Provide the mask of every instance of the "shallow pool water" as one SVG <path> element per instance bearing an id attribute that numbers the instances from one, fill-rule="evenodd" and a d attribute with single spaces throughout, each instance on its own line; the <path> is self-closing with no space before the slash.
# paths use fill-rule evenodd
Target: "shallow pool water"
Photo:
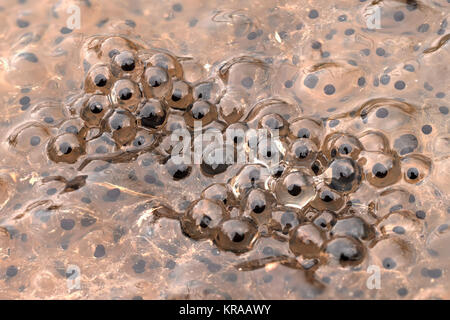
<path id="1" fill-rule="evenodd" d="M 0 5 L 0 155 L 0 299 L 449 299 L 450 181 L 449 87 L 449 1 L 392 0 L 388 1 L 202 1 L 54 1 L 1 0 Z M 185 152 L 202 146 L 198 161 L 180 161 Z M 173 141 L 173 135 L 181 130 L 189 135 L 181 141 Z M 252 135 L 257 129 L 265 132 L 267 136 Z M 216 145 L 208 133 L 224 142 Z M 219 154 L 229 161 L 215 162 Z M 267 143 L 268 139 L 277 136 L 276 144 Z M 255 146 L 258 158 L 251 156 Z"/>

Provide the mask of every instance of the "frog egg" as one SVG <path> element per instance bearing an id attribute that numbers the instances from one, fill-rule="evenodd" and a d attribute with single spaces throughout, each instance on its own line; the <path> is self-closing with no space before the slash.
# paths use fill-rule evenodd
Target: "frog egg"
<path id="1" fill-rule="evenodd" d="M 68 121 L 63 122 L 59 129 L 58 130 L 58 135 L 64 133 L 71 133 L 76 135 L 81 139 L 85 139 L 87 135 L 88 129 L 89 128 L 86 128 L 83 120 L 79 118 L 75 118 L 71 119 L 66 120 Z"/>
<path id="2" fill-rule="evenodd" d="M 325 138 L 323 145 L 323 153 L 329 160 L 337 156 L 342 157 L 348 157 L 356 160 L 363 149 L 361 142 L 355 136 L 344 133 L 332 133 Z"/>
<path id="3" fill-rule="evenodd" d="M 379 152 L 386 153 L 390 150 L 389 143 L 389 139 L 381 132 L 380 131 L 368 130 L 363 133 L 359 138 L 364 150 L 370 152 Z"/>
<path id="4" fill-rule="evenodd" d="M 8 138 L 8 142 L 11 147 L 15 150 L 23 153 L 30 154 L 36 151 L 40 152 L 43 149 L 39 148 L 46 144 L 44 143 L 51 137 L 51 133 L 45 125 L 36 122 L 34 123 L 26 124 L 14 130 L 14 131 Z"/>
<path id="5" fill-rule="evenodd" d="M 202 157 L 202 162 L 200 166 L 202 173 L 208 176 L 214 176 L 222 173 L 226 171 L 229 166 L 234 163 L 234 150 L 233 146 L 229 145 L 225 145 L 219 146 L 212 144 L 206 147 L 203 152 Z"/>
<path id="6" fill-rule="evenodd" d="M 414 265 L 417 256 L 415 248 L 410 241 L 408 241 L 398 236 L 384 236 L 371 245 L 370 255 L 373 259 L 373 263 L 380 266 L 387 271 L 397 271 L 408 267 Z"/>
<path id="7" fill-rule="evenodd" d="M 141 99 L 141 93 L 139 88 L 136 83 L 135 83 L 130 80 L 126 79 L 122 79 L 115 82 L 111 94 L 111 98 L 114 104 L 118 105 L 120 107 L 128 110 L 132 112 L 136 109 Z"/>
<path id="8" fill-rule="evenodd" d="M 327 242 L 325 246 L 325 252 L 329 254 L 337 264 L 338 262 L 342 267 L 353 266 L 360 264 L 364 259 L 366 255 L 366 249 L 364 245 L 358 240 L 354 238 L 345 236 L 343 237 L 336 237 Z"/>
<path id="9" fill-rule="evenodd" d="M 350 158 L 335 158 L 331 163 L 328 169 L 324 172 L 323 176 L 324 180 L 330 188 L 339 192 L 348 193 L 353 192 L 359 188 L 362 178 L 361 169 L 357 163 Z"/>
<path id="10" fill-rule="evenodd" d="M 382 191 L 375 196 L 375 214 L 378 218 L 382 218 L 393 211 L 397 211 L 402 209 L 415 211 L 417 210 L 416 203 L 410 201 L 411 197 L 411 193 L 403 188 L 396 187 L 392 187 Z"/>
<path id="11" fill-rule="evenodd" d="M 363 168 L 365 173 L 365 177 L 368 182 L 372 185 L 379 188 L 388 186 L 393 184 L 397 182 L 401 177 L 400 160 L 395 152 L 388 153 L 372 152 L 362 152 L 360 158 L 360 163 L 363 163 Z"/>
<path id="12" fill-rule="evenodd" d="M 101 95 L 93 95 L 84 105 L 80 111 L 80 116 L 88 127 L 96 127 L 100 125 L 101 121 L 111 108 L 109 100 L 107 96 Z"/>
<path id="13" fill-rule="evenodd" d="M 258 224 L 266 223 L 270 220 L 271 216 L 272 209 L 276 206 L 276 200 L 273 195 L 269 192 L 259 189 L 251 189 L 241 202 L 241 208 L 244 217 L 252 218 Z"/>
<path id="14" fill-rule="evenodd" d="M 143 75 L 143 88 L 145 96 L 148 98 L 154 97 L 160 99 L 164 98 L 169 100 L 172 89 L 172 80 L 169 76 L 165 70 L 159 67 L 151 66 L 147 66 Z"/>
<path id="15" fill-rule="evenodd" d="M 172 179 L 176 181 L 181 180 L 189 176 L 192 170 L 192 168 L 189 164 L 185 163 L 185 159 L 179 155 L 175 155 L 177 156 L 173 156 L 166 162 L 165 166 L 169 175 L 173 178 Z"/>
<path id="16" fill-rule="evenodd" d="M 407 237 L 414 238 L 422 233 L 422 225 L 414 213 L 408 210 L 399 210 L 391 213 L 385 216 L 381 219 L 377 225 L 377 227 L 383 235 L 394 235 L 400 237 Z"/>
<path id="17" fill-rule="evenodd" d="M 230 206 L 234 205 L 236 201 L 232 192 L 228 184 L 218 183 L 214 183 L 202 191 L 201 197 L 205 199 L 209 199 L 222 202 L 225 206 Z"/>
<path id="18" fill-rule="evenodd" d="M 313 223 L 323 231 L 326 232 L 330 231 L 332 227 L 336 224 L 337 218 L 335 213 L 331 211 L 324 210 L 318 215 L 314 218 Z"/>
<path id="19" fill-rule="evenodd" d="M 346 201 L 345 197 L 338 192 L 325 185 L 322 185 L 317 188 L 315 199 L 311 201 L 310 205 L 314 208 L 320 210 L 324 210 L 339 211 L 345 205 Z"/>
<path id="20" fill-rule="evenodd" d="M 194 122 L 200 122 L 202 126 L 208 125 L 208 124 L 217 119 L 217 111 L 216 106 L 206 101 L 201 100 L 195 102 L 189 106 L 184 114 L 184 118 L 187 125 L 192 128 L 194 127 Z"/>
<path id="21" fill-rule="evenodd" d="M 305 138 L 299 138 L 301 139 L 294 140 L 289 147 L 288 150 L 287 160 L 290 165 L 310 167 L 316 160 L 318 152 L 318 149 L 316 145 L 312 140 Z"/>
<path id="22" fill-rule="evenodd" d="M 326 239 L 324 234 L 314 223 L 306 222 L 308 223 L 301 224 L 294 228 L 290 233 L 289 246 L 290 249 L 295 256 L 301 256 L 306 259 L 311 259 L 318 258 L 320 255 L 321 248 L 323 244 Z"/>
<path id="23" fill-rule="evenodd" d="M 305 139 L 309 139 L 314 142 L 317 146 L 321 145 L 323 137 L 323 132 L 324 130 L 322 121 L 317 120 L 312 118 L 297 118 L 289 121 L 289 138 L 295 140 L 301 138 Z"/>
<path id="24" fill-rule="evenodd" d="M 243 197 L 250 189 L 257 188 L 265 189 L 265 187 L 270 177 L 270 173 L 268 169 L 264 166 L 257 164 L 248 164 L 243 167 L 230 182 L 234 195 L 239 199 Z"/>
<path id="25" fill-rule="evenodd" d="M 222 203 L 213 200 L 205 199 L 201 199 L 193 202 L 188 208 L 180 220 L 181 227 L 184 233 L 188 235 L 191 238 L 196 240 L 214 237 L 217 231 L 217 228 L 223 219 L 227 219 L 228 214 Z"/>
<path id="26" fill-rule="evenodd" d="M 263 163 L 271 169 L 272 167 L 278 165 L 282 161 L 284 157 L 285 147 L 282 142 L 282 141 L 270 138 L 264 138 L 258 142 L 257 149 L 257 159 Z M 249 154 L 251 160 L 254 155 L 254 153 Z"/>
<path id="27" fill-rule="evenodd" d="M 65 109 L 60 104 L 55 101 L 49 100 L 44 100 L 34 105 L 31 111 L 31 118 L 44 124 L 49 127 L 59 127 L 62 122 L 68 117 L 65 113 Z"/>
<path id="28" fill-rule="evenodd" d="M 314 181 L 311 175 L 305 171 L 296 169 L 294 170 L 290 170 L 284 173 L 276 183 L 275 188 L 275 194 L 279 204 L 286 206 L 298 208 L 300 209 L 307 205 L 314 198 L 316 193 Z"/>
<path id="29" fill-rule="evenodd" d="M 259 121 L 258 129 L 259 128 L 268 130 L 271 135 L 272 136 L 276 136 L 283 137 L 287 135 L 289 131 L 289 126 L 287 121 L 281 116 L 278 114 L 275 113 L 271 114 L 267 114 L 262 117 Z"/>
<path id="30" fill-rule="evenodd" d="M 123 51 L 134 52 L 138 49 L 138 45 L 128 39 L 124 37 L 118 36 L 109 37 L 100 40 L 100 49 L 98 53 L 102 61 L 111 61 L 114 57 L 116 55 Z"/>
<path id="31" fill-rule="evenodd" d="M 92 67 L 86 76 L 84 86 L 84 91 L 87 93 L 94 93 L 99 92 L 105 95 L 109 94 L 111 88 L 115 80 L 114 76 L 112 75 L 108 66 L 106 65 L 100 64 Z"/>
<path id="32" fill-rule="evenodd" d="M 241 254 L 251 250 L 258 236 L 257 229 L 255 225 L 251 220 L 243 218 L 237 219 L 232 219 L 222 222 L 215 237 L 214 242 L 217 246 L 220 249 L 233 252 L 237 254 Z"/>
<path id="33" fill-rule="evenodd" d="M 166 108 L 159 100 L 155 99 L 148 99 L 148 100 L 141 102 L 138 107 L 136 111 L 137 124 L 139 126 L 152 131 L 155 131 L 159 129 L 164 126 L 167 119 L 167 115 Z"/>
<path id="34" fill-rule="evenodd" d="M 355 238 L 361 240 L 372 240 L 375 236 L 375 232 L 372 226 L 359 217 L 345 217 L 338 220 L 333 227 L 330 233 L 330 235 L 334 237 L 341 236 L 347 236 Z"/>
<path id="35" fill-rule="evenodd" d="M 272 211 L 270 224 L 270 228 L 275 231 L 280 232 L 284 235 L 288 235 L 289 232 L 301 223 L 305 221 L 300 211 L 290 207 L 276 206 Z"/>
<path id="36" fill-rule="evenodd" d="M 76 162 L 81 155 L 85 154 L 85 150 L 81 140 L 75 135 L 70 133 L 65 133 L 63 134 L 51 139 L 47 147 L 47 153 L 50 159 L 55 162 L 63 162 L 72 164 Z"/>
<path id="37" fill-rule="evenodd" d="M 116 144 L 111 135 L 111 134 L 107 133 L 103 133 L 101 136 L 93 138 L 86 143 L 86 150 L 87 154 L 91 155 L 96 154 L 108 154 L 113 152 L 116 151 Z"/>
<path id="38" fill-rule="evenodd" d="M 168 74 L 170 78 L 176 77 L 174 78 L 182 79 L 183 75 L 183 69 L 181 65 L 175 57 L 167 53 L 160 52 L 153 55 L 144 61 L 149 65 L 158 67 L 164 69 Z"/>
<path id="39" fill-rule="evenodd" d="M 432 163 L 430 159 L 420 154 L 411 154 L 401 158 L 401 168 L 403 175 L 403 179 L 408 183 L 412 184 L 416 184 L 420 182 L 424 179 L 430 174 L 431 168 Z"/>
<path id="40" fill-rule="evenodd" d="M 259 100 L 253 105 L 250 108 L 247 116 L 246 121 L 250 128 L 257 129 L 263 122 L 269 128 L 271 126 L 275 128 L 280 125 L 280 116 L 283 120 L 283 126 L 280 127 L 280 136 L 285 133 L 285 129 L 288 129 L 288 125 L 284 123 L 292 118 L 297 116 L 303 113 L 303 109 L 295 103 L 291 103 L 278 98 L 267 98 Z"/>
<path id="41" fill-rule="evenodd" d="M 103 129 L 111 133 L 114 140 L 118 146 L 122 146 L 134 140 L 136 133 L 137 128 L 136 125 L 136 120 L 134 116 L 128 110 L 122 109 L 115 109 L 113 113 L 109 117 L 103 121 Z"/>
<path id="42" fill-rule="evenodd" d="M 133 52 L 127 51 L 123 51 L 114 55 L 112 59 L 111 68 L 111 73 L 117 78 L 127 78 L 132 80 L 138 82 L 143 72 L 143 68 L 142 63 L 138 60 Z"/>
<path id="43" fill-rule="evenodd" d="M 186 110 L 193 101 L 192 90 L 191 86 L 187 82 L 180 80 L 178 80 L 173 82 L 172 90 L 170 95 L 166 100 L 168 104 L 171 108 L 182 110 Z"/>
<path id="44" fill-rule="evenodd" d="M 195 85 L 193 89 L 193 97 L 195 101 L 202 100 L 207 101 L 213 104 L 217 103 L 222 93 L 222 90 L 220 86 L 214 81 L 204 81 L 206 82 L 201 82 Z"/>
<path id="45" fill-rule="evenodd" d="M 138 129 L 136 133 L 135 139 L 133 141 L 129 146 L 126 146 L 125 150 L 138 150 L 147 149 L 152 146 L 153 146 L 157 143 L 157 139 L 154 134 L 153 134 L 147 130 L 142 129 Z"/>
<path id="46" fill-rule="evenodd" d="M 167 119 L 166 123 L 162 131 L 167 135 L 179 133 L 181 134 L 184 132 L 188 132 L 187 130 L 187 126 L 182 115 L 174 113 L 168 112 Z"/>
<path id="47" fill-rule="evenodd" d="M 244 91 L 240 90 L 229 90 L 227 87 L 227 91 L 221 96 L 220 100 L 217 105 L 220 116 L 227 124 L 232 124 L 237 122 L 241 120 L 245 115 L 246 111 L 249 107 L 245 99 Z"/>

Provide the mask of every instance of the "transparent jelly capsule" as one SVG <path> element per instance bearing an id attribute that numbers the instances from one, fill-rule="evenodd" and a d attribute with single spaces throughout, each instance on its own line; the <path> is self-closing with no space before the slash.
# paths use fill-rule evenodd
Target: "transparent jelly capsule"
<path id="1" fill-rule="evenodd" d="M 270 168 L 277 165 L 284 159 L 285 147 L 282 141 L 274 138 L 264 138 L 259 141 L 257 147 L 257 151 L 256 158 Z M 252 153 L 249 154 L 250 160 L 256 154 Z"/>
<path id="2" fill-rule="evenodd" d="M 206 82 L 201 82 L 195 85 L 193 89 L 193 96 L 194 100 L 202 100 L 207 101 L 211 103 L 217 103 L 222 92 L 222 91 L 219 85 L 214 81 L 204 81 Z"/>
<path id="3" fill-rule="evenodd" d="M 288 207 L 277 207 L 272 210 L 272 215 L 271 213 L 272 218 L 270 224 L 272 230 L 280 232 L 284 235 L 287 235 L 290 231 L 303 222 L 303 218 L 299 212 L 292 208 Z"/>
<path id="4" fill-rule="evenodd" d="M 389 151 L 389 139 L 380 131 L 369 130 L 369 131 L 364 132 L 363 134 L 359 136 L 359 140 L 361 143 L 365 151 L 372 152 L 380 152 L 385 153 Z"/>
<path id="5" fill-rule="evenodd" d="M 122 51 L 122 52 L 115 54 L 112 59 L 111 67 L 111 71 L 114 76 L 118 78 L 127 78 L 137 82 L 140 79 L 143 72 L 143 68 L 142 64 L 139 59 L 137 59 L 134 53 L 130 51 Z"/>
<path id="6" fill-rule="evenodd" d="M 323 125 L 322 121 L 311 118 L 298 118 L 288 121 L 290 122 L 289 127 L 289 137 L 294 140 L 300 138 L 309 139 L 313 141 L 317 146 L 321 145 L 323 137 Z"/>
<path id="7" fill-rule="evenodd" d="M 219 146 L 212 144 L 206 146 L 203 152 L 202 157 L 202 161 L 200 166 L 202 173 L 208 176 L 214 176 L 225 172 L 230 165 L 234 163 L 234 150 L 233 146 L 229 145 L 225 145 Z"/>
<path id="8" fill-rule="evenodd" d="M 347 236 L 355 238 L 361 240 L 372 240 L 375 236 L 375 232 L 372 226 L 359 217 L 345 217 L 338 220 L 333 227 L 330 233 L 331 236 Z"/>
<path id="9" fill-rule="evenodd" d="M 137 84 L 130 80 L 126 79 L 121 79 L 115 82 L 111 92 L 111 96 L 113 103 L 117 105 L 122 108 L 126 109 L 132 112 L 135 111 L 141 99 L 141 93 L 139 88 Z"/>
<path id="10" fill-rule="evenodd" d="M 153 131 L 161 128 L 165 125 L 167 118 L 167 114 L 166 107 L 160 100 L 154 99 L 149 99 L 140 103 L 136 111 L 137 124 L 139 126 Z"/>
<path id="11" fill-rule="evenodd" d="M 181 65 L 175 57 L 167 53 L 162 52 L 156 53 L 144 61 L 149 65 L 159 67 L 165 70 L 168 74 L 170 78 L 176 77 L 174 78 L 182 79 L 183 75 L 183 69 Z"/>
<path id="12" fill-rule="evenodd" d="M 422 226 L 421 222 L 417 219 L 415 214 L 408 210 L 399 210 L 391 213 L 385 216 L 381 219 L 377 225 L 377 227 L 383 235 L 395 235 L 400 237 L 404 236 L 414 238 L 422 233 Z"/>
<path id="13" fill-rule="evenodd" d="M 189 176 L 192 170 L 192 168 L 190 164 L 186 163 L 185 159 L 182 157 L 178 155 L 174 156 L 173 156 L 166 162 L 165 166 L 168 174 L 170 175 L 172 179 L 176 181 L 181 180 Z"/>
<path id="14" fill-rule="evenodd" d="M 332 227 L 336 224 L 337 218 L 336 214 L 332 211 L 323 210 L 319 215 L 318 215 L 314 218 L 313 223 L 318 227 L 325 232 L 330 231 Z"/>
<path id="15" fill-rule="evenodd" d="M 363 166 L 366 180 L 372 185 L 376 187 L 385 187 L 393 184 L 397 182 L 401 177 L 400 160 L 395 152 L 386 153 L 374 152 L 362 152 L 360 158 L 360 163 L 363 163 Z"/>
<path id="16" fill-rule="evenodd" d="M 47 153 L 50 159 L 55 162 L 63 162 L 72 164 L 76 162 L 81 155 L 85 154 L 84 146 L 81 140 L 74 134 L 68 133 L 63 134 L 51 139 L 48 145 L 47 149 Z"/>
<path id="17" fill-rule="evenodd" d="M 228 213 L 222 203 L 218 201 L 206 199 L 201 199 L 193 202 L 188 208 L 185 213 L 181 218 L 180 221 L 183 232 L 193 239 L 203 239 L 213 237 L 217 233 L 217 228 L 222 221 L 228 217 Z"/>
<path id="18" fill-rule="evenodd" d="M 289 243 L 289 247 L 295 256 L 302 256 L 303 258 L 310 259 L 318 258 L 320 254 L 321 248 L 323 244 L 326 239 L 322 231 L 313 223 L 308 222 L 303 224 L 299 225 L 291 231 L 290 236 Z"/>
<path id="19" fill-rule="evenodd" d="M 103 95 L 93 95 L 84 105 L 80 111 L 80 116 L 88 127 L 96 127 L 100 125 L 101 121 L 110 109 L 110 102 L 107 96 Z"/>
<path id="20" fill-rule="evenodd" d="M 111 134 L 106 132 L 101 135 L 90 140 L 86 143 L 86 152 L 91 155 L 96 154 L 108 154 L 113 152 L 116 151 L 116 144 L 114 140 L 113 139 Z"/>
<path id="21" fill-rule="evenodd" d="M 128 110 L 122 109 L 115 109 L 113 113 L 106 119 L 104 120 L 103 125 L 104 129 L 112 134 L 112 137 L 118 146 L 122 146 L 134 140 L 136 133 L 137 128 L 136 124 L 136 120 L 134 116 Z"/>
<path id="22" fill-rule="evenodd" d="M 168 98 L 166 99 L 169 107 L 176 109 L 182 110 L 186 110 L 190 105 L 193 101 L 192 90 L 191 86 L 186 82 L 182 80 L 178 80 L 173 82 L 172 91 Z"/>
<path id="23" fill-rule="evenodd" d="M 113 37 L 108 37 L 101 40 L 100 48 L 99 52 L 100 58 L 104 61 L 111 61 L 114 57 L 116 55 L 124 51 L 134 52 L 138 49 L 138 45 L 128 39 L 124 37 L 118 36 L 111 36 Z"/>
<path id="24" fill-rule="evenodd" d="M 360 264 L 364 259 L 366 255 L 366 249 L 364 245 L 358 240 L 354 238 L 346 236 L 341 237 L 336 237 L 327 242 L 324 250 L 332 257 L 334 261 L 338 262 L 341 266 L 345 267 L 350 266 L 354 266 Z"/>
<path id="25" fill-rule="evenodd" d="M 394 186 L 382 191 L 375 196 L 375 209 L 374 213 L 378 218 L 382 218 L 388 214 L 392 212 L 397 211 L 402 209 L 415 211 L 417 209 L 417 205 L 415 201 L 411 201 L 411 193 L 403 188 L 397 187 Z"/>
<path id="26" fill-rule="evenodd" d="M 94 93 L 99 92 L 105 95 L 109 94 L 111 88 L 115 80 L 114 76 L 112 75 L 108 66 L 106 65 L 100 64 L 92 67 L 86 76 L 84 86 L 84 91 L 87 93 Z"/>
<path id="27" fill-rule="evenodd" d="M 347 193 L 354 192 L 360 185 L 362 178 L 362 171 L 358 164 L 354 160 L 350 158 L 335 158 L 331 163 L 328 168 L 323 175 L 324 180 L 330 188 L 339 192 Z"/>
<path id="28" fill-rule="evenodd" d="M 64 133 L 71 133 L 76 135 L 80 138 L 83 139 L 87 136 L 88 128 L 85 127 L 85 124 L 83 120 L 79 118 L 74 118 L 72 119 L 68 119 L 67 121 L 63 122 L 58 131 L 58 135 Z"/>
<path id="29" fill-rule="evenodd" d="M 270 219 L 272 210 L 276 204 L 276 200 L 270 192 L 259 189 L 251 189 L 241 202 L 243 216 L 251 218 L 259 224 L 263 223 L 267 223 Z"/>
<path id="30" fill-rule="evenodd" d="M 381 238 L 371 245 L 370 254 L 376 264 L 380 266 L 386 271 L 399 270 L 413 265 L 417 257 L 416 249 L 413 244 L 413 243 L 401 237 L 393 235 L 381 237 Z"/>
<path id="31" fill-rule="evenodd" d="M 323 151 L 325 156 L 329 159 L 331 159 L 337 156 L 340 157 L 349 157 L 356 160 L 363 149 L 361 142 L 355 136 L 344 133 L 332 133 L 325 138 L 323 145 Z"/>
<path id="32" fill-rule="evenodd" d="M 164 98 L 169 99 L 172 91 L 172 81 L 171 79 L 165 70 L 159 67 L 152 66 L 148 66 L 145 70 L 143 77 L 143 87 L 144 93 L 147 98 L 151 98 L 152 97 L 160 99 Z"/>
<path id="33" fill-rule="evenodd" d="M 427 177 L 430 173 L 432 165 L 432 161 L 427 157 L 423 155 L 419 154 L 411 154 L 401 158 L 401 169 L 403 173 L 403 179 L 408 183 L 412 184 L 416 184 L 420 182 Z"/>
<path id="34" fill-rule="evenodd" d="M 309 167 L 315 162 L 318 155 L 318 149 L 316 145 L 312 140 L 305 138 L 299 138 L 301 139 L 294 140 L 291 144 L 288 149 L 288 153 L 287 160 L 290 165 L 297 166 L 302 166 Z"/>
<path id="35" fill-rule="evenodd" d="M 136 133 L 135 138 L 131 144 L 124 149 L 127 150 L 138 150 L 147 149 L 155 145 L 157 141 L 157 138 L 150 132 L 146 130 L 142 129 L 138 129 Z"/>
<path id="36" fill-rule="evenodd" d="M 194 122 L 198 122 L 203 126 L 207 125 L 218 118 L 216 106 L 206 101 L 201 100 L 195 102 L 189 106 L 184 114 L 184 118 L 187 125 L 192 128 L 194 127 Z"/>
<path id="37" fill-rule="evenodd" d="M 287 170 L 276 183 L 275 188 L 275 194 L 278 201 L 281 205 L 293 207 L 301 209 L 314 199 L 316 193 L 314 181 L 312 177 L 308 172 L 301 170 Z"/>
<path id="38" fill-rule="evenodd" d="M 258 236 L 257 229 L 255 225 L 251 220 L 243 218 L 231 219 L 222 222 L 215 237 L 214 242 L 220 249 L 233 252 L 237 254 L 241 254 L 251 250 Z"/>
<path id="39" fill-rule="evenodd" d="M 11 147 L 15 150 L 25 153 L 33 153 L 34 150 L 38 149 L 46 143 L 51 136 L 49 129 L 45 125 L 38 123 L 31 123 L 22 126 L 16 129 L 8 138 L 8 142 Z"/>
<path id="40" fill-rule="evenodd" d="M 325 210 L 338 211 L 344 207 L 346 200 L 344 196 L 337 191 L 332 189 L 326 185 L 322 184 L 323 185 L 318 186 L 315 198 L 310 203 L 313 208 L 320 210 Z"/>
<path id="41" fill-rule="evenodd" d="M 268 169 L 264 166 L 257 164 L 248 164 L 243 167 L 230 182 L 233 192 L 237 198 L 243 197 L 250 189 L 257 188 L 265 189 L 266 183 L 270 177 L 270 173 Z"/>
<path id="42" fill-rule="evenodd" d="M 230 206 L 234 205 L 236 201 L 232 192 L 228 184 L 218 183 L 214 183 L 203 190 L 201 196 L 205 199 L 209 199 L 218 201 L 222 202 L 225 206 Z"/>
<path id="43" fill-rule="evenodd" d="M 272 114 L 267 114 L 262 117 L 259 121 L 259 126 L 257 127 L 262 128 L 268 130 L 271 135 L 273 135 L 283 137 L 287 135 L 289 131 L 289 126 L 287 121 L 281 116 L 278 114 L 274 113 Z"/>

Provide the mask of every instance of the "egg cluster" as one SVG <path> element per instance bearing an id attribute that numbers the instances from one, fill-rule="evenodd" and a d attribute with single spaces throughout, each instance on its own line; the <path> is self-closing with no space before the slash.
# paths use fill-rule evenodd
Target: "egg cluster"
<path id="1" fill-rule="evenodd" d="M 66 107 L 69 115 L 56 128 L 56 135 L 51 132 L 46 148 L 49 159 L 55 162 L 73 164 L 92 160 L 119 161 L 125 162 L 144 152 L 154 152 L 162 156 L 167 171 L 174 180 L 182 180 L 192 173 L 192 164 L 175 162 L 177 143 L 169 138 L 176 129 L 184 129 L 192 133 L 196 121 L 223 134 L 224 145 L 219 147 L 221 152 L 230 149 L 235 157 L 241 150 L 247 163 L 242 165 L 229 162 L 218 164 L 211 160 L 218 150 L 207 142 L 192 139 L 191 144 L 205 144 L 200 170 L 206 176 L 213 177 L 226 172 L 230 166 L 240 165 L 238 172 L 226 183 L 215 183 L 203 190 L 200 199 L 193 201 L 180 217 L 181 228 L 186 235 L 193 239 L 210 239 L 221 249 L 239 254 L 250 251 L 260 237 L 270 237 L 289 244 L 290 251 L 296 256 L 317 263 L 330 256 L 344 264 L 359 264 L 363 259 L 369 243 L 380 233 L 379 226 L 386 217 L 373 217 L 367 221 L 362 217 L 355 215 L 350 198 L 364 183 L 375 189 L 389 187 L 399 182 L 417 184 L 427 176 L 431 165 L 430 160 L 419 154 L 412 153 L 408 135 L 396 141 L 393 148 L 387 136 L 380 131 L 366 130 L 357 136 L 339 131 L 326 131 L 323 119 L 303 116 L 298 105 L 276 98 L 262 98 L 247 110 L 231 107 L 218 82 L 226 86 L 233 63 L 249 61 L 236 59 L 219 67 L 218 78 L 194 83 L 185 80 L 181 60 L 163 49 L 147 49 L 123 37 L 91 37 L 84 46 L 84 67 L 86 74 L 81 94 L 70 99 Z M 376 119 L 384 119 L 390 112 L 381 104 L 374 104 Z M 257 162 L 250 161 L 251 144 L 258 146 L 260 156 Z M 262 138 L 248 134 L 262 128 L 269 134 Z M 17 143 L 18 136 L 26 130 L 31 130 L 29 126 L 20 129 L 19 133 L 9 138 L 12 144 Z M 247 77 L 240 81 L 244 87 L 252 88 L 253 80 Z M 30 143 L 35 146 L 41 144 L 40 136 L 31 136 Z M 402 217 L 415 219 L 414 214 L 401 211 Z M 366 122 L 367 113 L 363 109 L 359 117 Z M 329 126 L 333 127 L 339 120 L 329 120 Z M 234 135 L 229 132 L 242 132 Z"/>
<path id="2" fill-rule="evenodd" d="M 237 174 L 226 184 L 212 184 L 203 191 L 200 199 L 192 202 L 180 221 L 184 233 L 194 239 L 211 239 L 219 248 L 240 254 L 251 250 L 260 237 L 270 237 L 289 244 L 290 251 L 308 265 L 316 265 L 331 257 L 343 265 L 355 265 L 361 263 L 365 256 L 368 246 L 386 233 L 386 223 L 399 215 L 403 223 L 418 222 L 413 212 L 400 208 L 394 209 L 386 215 L 378 217 L 367 207 L 365 211 L 369 219 L 355 213 L 350 198 L 364 182 L 376 190 L 399 183 L 418 183 L 429 173 L 430 165 L 426 157 L 416 154 L 401 156 L 390 147 L 389 139 L 379 131 L 366 131 L 358 137 L 340 131 L 324 135 L 323 123 L 307 116 L 286 121 L 278 114 L 269 114 L 259 117 L 258 125 L 279 132 L 279 143 L 265 149 L 262 163 L 244 165 Z M 268 165 L 264 161 L 276 156 L 282 160 L 276 165 Z M 396 226 L 398 231 L 404 227 Z"/>

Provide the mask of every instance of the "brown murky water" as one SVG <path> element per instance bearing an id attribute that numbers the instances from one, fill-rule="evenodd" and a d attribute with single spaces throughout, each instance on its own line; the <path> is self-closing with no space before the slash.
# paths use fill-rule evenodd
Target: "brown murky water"
<path id="1" fill-rule="evenodd" d="M 231 299 L 385 299 L 449 299 L 450 230 L 449 93 L 448 0 L 424 1 L 200 1 L 26 1 L 0 0 L 0 95 L 0 298 L 5 299 L 165 299 L 188 298 Z M 259 163 L 210 166 L 205 159 L 202 164 L 178 165 L 170 154 L 174 146 L 168 137 L 179 127 L 192 132 L 195 119 L 225 134 L 227 128 L 280 130 L 279 148 L 267 150 Z M 66 26 L 73 4 L 80 8 L 80 28 L 72 30 Z M 379 26 L 367 28 L 367 11 L 380 13 Z M 267 162 L 276 152 L 283 159 L 277 167 L 268 167 Z M 240 142 L 237 136 L 227 140 L 227 148 L 236 148 Z M 195 140 L 206 147 L 209 142 Z"/>

